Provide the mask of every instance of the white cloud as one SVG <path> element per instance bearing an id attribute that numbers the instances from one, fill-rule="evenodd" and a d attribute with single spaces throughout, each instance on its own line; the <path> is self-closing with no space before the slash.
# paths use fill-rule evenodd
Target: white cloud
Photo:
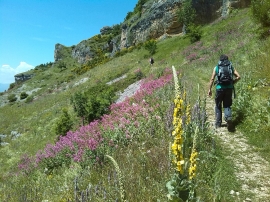
<path id="1" fill-rule="evenodd" d="M 15 68 L 13 68 L 9 65 L 2 65 L 2 67 L 0 67 L 0 83 L 7 84 L 9 84 L 15 82 L 14 74 L 15 75 L 19 73 L 25 72 L 29 70 L 34 68 L 35 67 L 31 65 L 26 63 L 27 62 L 20 62 L 19 66 Z"/>

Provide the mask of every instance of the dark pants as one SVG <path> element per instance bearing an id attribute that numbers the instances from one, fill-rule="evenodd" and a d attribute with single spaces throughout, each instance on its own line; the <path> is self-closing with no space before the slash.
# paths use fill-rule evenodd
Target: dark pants
<path id="1" fill-rule="evenodd" d="M 216 91 L 215 101 L 216 105 L 215 109 L 216 117 L 216 126 L 221 126 L 222 120 L 222 106 L 223 104 L 224 112 L 225 121 L 232 120 L 231 106 L 232 104 L 232 97 L 233 89 L 219 89 L 217 90 Z"/>

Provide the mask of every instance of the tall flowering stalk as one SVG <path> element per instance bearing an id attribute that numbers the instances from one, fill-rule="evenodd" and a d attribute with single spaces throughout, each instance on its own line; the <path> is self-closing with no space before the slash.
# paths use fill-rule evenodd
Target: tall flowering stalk
<path id="1" fill-rule="evenodd" d="M 173 142 L 174 143 L 170 144 L 172 153 L 172 164 L 175 171 L 173 175 L 171 180 L 165 185 L 170 193 L 166 195 L 170 201 L 185 201 L 194 198 L 194 191 L 191 180 L 194 178 L 196 169 L 196 160 L 197 156 L 196 147 L 196 141 L 193 141 L 193 145 L 192 150 L 190 155 L 189 146 L 189 140 L 193 131 L 192 124 L 191 112 L 191 108 L 187 101 L 186 96 L 186 92 L 185 90 L 181 93 L 175 68 L 172 66 L 175 89 L 174 107 L 173 118 L 173 130 L 172 132 Z M 193 140 L 196 139 L 196 134 L 198 134 L 198 129 L 197 131 Z"/>
<path id="2" fill-rule="evenodd" d="M 173 162 L 176 166 L 176 170 L 183 174 L 183 167 L 185 160 L 184 162 L 183 152 L 182 147 L 183 149 L 183 127 L 182 118 L 181 118 L 184 113 L 184 106 L 183 99 L 181 99 L 180 92 L 180 88 L 178 82 L 177 75 L 174 66 L 173 67 L 173 73 L 175 85 L 175 95 L 174 104 L 173 123 L 174 130 L 172 132 L 174 139 L 173 143 L 171 147 L 172 151 L 174 155 L 173 160 Z"/>
<path id="3" fill-rule="evenodd" d="M 106 155 L 107 159 L 108 157 L 112 162 L 115 168 L 118 175 L 120 190 L 121 201 L 124 202 L 126 202 L 125 192 L 123 184 L 123 179 L 121 171 L 117 163 L 113 157 L 108 155 Z"/>

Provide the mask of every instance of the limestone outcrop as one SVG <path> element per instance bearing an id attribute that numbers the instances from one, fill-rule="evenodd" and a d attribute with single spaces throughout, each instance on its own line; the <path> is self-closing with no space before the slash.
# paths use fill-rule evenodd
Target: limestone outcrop
<path id="1" fill-rule="evenodd" d="M 103 42 L 103 44 L 98 44 L 99 47 L 112 55 L 116 52 L 120 50 L 145 41 L 149 39 L 155 39 L 162 36 L 178 34 L 182 33 L 183 25 L 178 20 L 178 12 L 183 3 L 183 0 L 149 0 L 143 5 L 140 13 L 135 14 L 130 18 L 121 23 L 121 34 Z M 191 0 L 197 14 L 197 22 L 201 24 L 209 23 L 221 17 L 226 17 L 234 9 L 248 7 L 252 0 Z M 95 50 L 92 48 L 97 46 L 95 42 L 97 36 L 82 41 L 78 44 L 71 47 L 66 47 L 60 44 L 56 44 L 55 47 L 54 58 L 56 63 L 64 57 L 72 57 L 79 63 L 83 64 L 95 57 Z M 100 29 L 100 38 L 114 30 L 113 27 L 105 26 Z"/>

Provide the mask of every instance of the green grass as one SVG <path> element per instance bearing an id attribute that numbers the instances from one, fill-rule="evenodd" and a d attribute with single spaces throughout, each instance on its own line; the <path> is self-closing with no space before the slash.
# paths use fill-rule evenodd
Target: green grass
<path id="1" fill-rule="evenodd" d="M 122 90 L 134 81 L 134 71 L 140 68 L 146 78 L 152 75 L 157 79 L 165 68 L 174 65 L 182 75 L 182 84 L 186 88 L 188 98 L 193 106 L 199 94 L 203 99 L 206 95 L 209 81 L 213 69 L 222 53 L 228 54 L 235 67 L 243 78 L 236 86 L 237 97 L 234 101 L 233 112 L 235 119 L 242 113 L 241 120 L 234 120 L 237 124 L 237 129 L 242 131 L 248 139 L 249 143 L 268 161 L 270 161 L 269 139 L 270 125 L 270 78 L 269 70 L 270 40 L 260 41 L 256 33 L 258 26 L 250 18 L 248 9 L 235 11 L 230 17 L 203 27 L 203 35 L 201 41 L 192 45 L 187 38 L 180 36 L 169 38 L 158 42 L 157 52 L 154 56 L 155 62 L 151 68 L 148 62 L 148 52 L 143 49 L 137 50 L 112 60 L 105 64 L 98 66 L 68 82 L 64 82 L 68 76 L 72 74 L 71 67 L 62 71 L 56 67 L 52 67 L 44 71 L 38 70 L 35 77 L 25 82 L 29 89 L 40 87 L 43 88 L 34 94 L 35 99 L 32 103 L 18 102 L 0 108 L 1 117 L 0 122 L 0 133 L 8 134 L 12 131 L 19 131 L 23 135 L 16 140 L 6 139 L 10 145 L 1 147 L 0 152 L 0 175 L 0 200 L 17 201 L 28 193 L 32 194 L 32 199 L 36 201 L 48 200 L 53 201 L 66 201 L 74 199 L 75 187 L 74 180 L 78 182 L 76 194 L 80 194 L 88 191 L 92 193 L 95 201 L 104 201 L 105 193 L 108 201 L 115 201 L 116 198 L 120 199 L 117 175 L 111 162 L 105 160 L 104 164 L 99 166 L 88 165 L 83 167 L 76 163 L 72 163 L 69 167 L 61 167 L 48 174 L 41 170 L 35 170 L 27 175 L 15 177 L 18 162 L 23 154 L 33 155 L 39 150 L 44 148 L 47 143 L 54 143 L 57 137 L 53 129 L 56 120 L 61 114 L 62 107 L 66 107 L 72 115 L 75 123 L 74 130 L 79 127 L 80 121 L 76 116 L 70 104 L 70 98 L 74 93 L 87 90 L 101 82 L 106 83 L 126 73 L 129 77 L 113 85 Z M 170 132 L 166 127 L 171 115 L 170 108 L 173 97 L 173 86 L 171 85 L 156 92 L 156 102 L 161 104 L 163 110 L 157 113 L 164 118 L 158 126 L 153 126 L 149 119 L 141 119 L 144 130 L 133 128 L 131 132 L 139 137 L 128 144 L 119 146 L 111 155 L 118 164 L 122 173 L 126 196 L 129 201 L 166 201 L 167 191 L 165 187 L 166 182 L 171 178 L 172 170 L 169 161 L 169 152 Z M 204 201 L 235 201 L 230 194 L 230 190 L 240 190 L 240 184 L 235 180 L 233 163 L 226 159 L 227 153 L 222 149 L 222 145 L 217 141 L 214 148 L 203 148 L 200 158 L 198 172 L 196 180 L 197 188 L 197 195 Z M 90 78 L 84 83 L 74 87 L 75 82 L 86 77 Z M 244 199 L 248 196 L 240 196 Z"/>

